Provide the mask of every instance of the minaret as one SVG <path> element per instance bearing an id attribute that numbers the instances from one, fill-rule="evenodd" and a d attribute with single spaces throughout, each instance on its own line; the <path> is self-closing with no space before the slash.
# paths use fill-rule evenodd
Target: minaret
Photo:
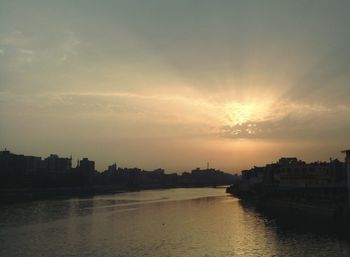
<path id="1" fill-rule="evenodd" d="M 346 167 L 347 181 L 348 195 L 348 199 L 349 209 L 350 207 L 350 150 L 345 150 L 341 152 L 346 154 L 346 160 L 345 158 L 346 163 Z"/>

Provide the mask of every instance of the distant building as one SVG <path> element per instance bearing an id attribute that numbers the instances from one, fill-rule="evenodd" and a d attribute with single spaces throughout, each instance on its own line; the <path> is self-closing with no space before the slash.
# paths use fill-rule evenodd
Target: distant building
<path id="1" fill-rule="evenodd" d="M 48 171 L 49 172 L 66 172 L 70 170 L 71 170 L 72 164 L 72 158 L 62 158 L 55 154 L 51 154 L 51 155 L 43 160 L 42 164 L 42 168 Z"/>
<path id="2" fill-rule="evenodd" d="M 0 172 L 7 173 L 14 173 L 18 174 L 20 173 L 24 173 L 26 169 L 26 162 L 25 157 L 24 155 L 20 155 L 14 154 L 9 151 L 6 148 L 4 151 L 0 151 Z"/>
<path id="3" fill-rule="evenodd" d="M 112 173 L 117 173 L 117 164 L 115 163 L 109 166 L 108 167 L 107 172 Z"/>
<path id="4" fill-rule="evenodd" d="M 195 186 L 211 186 L 231 184 L 234 180 L 234 176 L 215 169 L 209 169 L 209 163 L 206 169 L 196 169 L 189 173 L 183 173 L 180 177 L 177 173 L 167 174 L 164 169 L 159 168 L 152 171 L 147 171 L 136 168 L 125 168 L 117 167 L 116 163 L 112 164 L 102 173 L 95 171 L 95 162 L 86 158 L 79 160 L 76 167 L 72 169 L 72 158 L 64 158 L 60 157 L 56 154 L 52 154 L 44 159 L 40 157 L 14 154 L 5 149 L 4 151 L 0 151 L 0 187 L 7 188 L 22 188 L 34 187 L 32 188 L 49 187 L 65 187 L 101 185 L 117 185 L 122 188 L 126 187 L 133 188 L 163 188 L 184 186 L 188 187 Z"/>
<path id="5" fill-rule="evenodd" d="M 294 165 L 298 163 L 300 161 L 295 157 L 283 157 L 279 159 L 278 164 L 283 165 Z"/>
<path id="6" fill-rule="evenodd" d="M 4 151 L 0 151 L 0 172 L 10 173 L 17 174 L 32 174 L 37 172 L 41 169 L 42 163 L 41 164 L 42 160 L 41 157 L 31 156 L 29 156 L 14 154 L 9 151 L 5 149 Z"/>
<path id="7" fill-rule="evenodd" d="M 268 164 L 263 167 L 255 167 L 249 170 L 242 171 L 242 179 L 246 181 L 250 184 L 258 184 L 271 185 L 288 188 L 293 187 L 309 187 L 332 186 L 344 186 L 346 179 L 345 164 L 336 159 L 328 162 L 322 162 L 306 163 L 296 158 L 283 157 L 276 163 Z"/>
<path id="8" fill-rule="evenodd" d="M 90 160 L 87 158 L 83 158 L 82 160 L 78 161 L 78 165 L 77 169 L 88 172 L 94 172 L 95 170 L 95 162 Z"/>
<path id="9" fill-rule="evenodd" d="M 242 173 L 242 179 L 249 182 L 249 184 L 258 184 L 263 182 L 264 178 L 264 168 L 262 167 L 255 167 L 250 170 L 243 170 Z"/>
<path id="10" fill-rule="evenodd" d="M 33 174 L 37 172 L 41 169 L 42 163 L 42 159 L 41 157 L 31 156 L 25 156 L 26 166 L 26 173 Z"/>
<path id="11" fill-rule="evenodd" d="M 163 176 L 165 173 L 164 169 L 159 168 L 154 170 L 150 172 L 147 173 L 154 175 Z"/>

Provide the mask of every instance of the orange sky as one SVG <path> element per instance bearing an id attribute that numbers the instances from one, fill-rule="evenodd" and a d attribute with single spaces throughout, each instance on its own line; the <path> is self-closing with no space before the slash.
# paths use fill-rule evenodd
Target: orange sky
<path id="1" fill-rule="evenodd" d="M 0 145 L 18 153 L 45 156 L 54 153 L 65 156 L 73 155 L 74 159 L 85 157 L 95 160 L 98 169 L 102 170 L 115 161 L 122 166 L 135 166 L 146 169 L 162 167 L 169 171 L 182 171 L 205 166 L 208 160 L 213 167 L 237 173 L 242 169 L 275 161 L 282 156 L 295 156 L 307 161 L 326 160 L 330 157 L 344 158 L 339 151 L 350 146 L 350 109 L 349 100 L 350 35 L 348 31 L 350 4 L 346 1 L 280 1 L 175 1 L 76 1 L 72 3 L 68 1 L 0 1 Z"/>

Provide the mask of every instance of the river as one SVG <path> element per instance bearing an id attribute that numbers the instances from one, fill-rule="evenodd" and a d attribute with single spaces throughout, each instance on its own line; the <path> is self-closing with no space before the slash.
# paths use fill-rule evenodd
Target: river
<path id="1" fill-rule="evenodd" d="M 0 256 L 7 257 L 36 257 L 75 256 L 88 257 L 133 256 L 137 257 L 146 256 L 155 257 L 178 256 L 214 256 L 297 256 L 350 256 L 350 241 L 347 236 L 327 230 L 310 228 L 304 229 L 279 224 L 278 220 L 258 212 L 252 207 L 241 203 L 238 199 L 226 194 L 224 188 L 199 188 L 195 189 L 179 189 L 151 190 L 110 195 L 101 195 L 90 198 L 62 200 L 37 201 L 1 206 L 0 219 Z M 322 222 L 318 227 L 323 227 Z"/>

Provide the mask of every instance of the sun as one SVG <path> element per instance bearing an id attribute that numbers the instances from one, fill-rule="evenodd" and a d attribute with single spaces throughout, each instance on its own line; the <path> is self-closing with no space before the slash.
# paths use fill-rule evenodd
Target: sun
<path id="1" fill-rule="evenodd" d="M 256 102 L 244 103 L 234 102 L 230 102 L 224 105 L 224 109 L 225 117 L 228 124 L 232 126 L 246 124 L 244 123 L 258 122 L 263 121 L 268 115 L 270 111 L 270 104 L 267 102 Z"/>

